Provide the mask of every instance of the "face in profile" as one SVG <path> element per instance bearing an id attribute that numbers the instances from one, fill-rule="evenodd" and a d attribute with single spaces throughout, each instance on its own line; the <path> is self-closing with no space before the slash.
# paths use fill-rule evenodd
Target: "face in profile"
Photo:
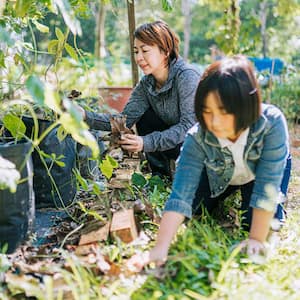
<path id="1" fill-rule="evenodd" d="M 137 64 L 141 69 L 145 75 L 147 75 L 152 74 L 153 76 L 158 75 L 162 70 L 166 68 L 165 66 L 166 64 L 167 55 L 162 52 L 157 45 L 148 45 L 141 41 L 137 39 L 135 39 L 134 44 L 134 50 L 135 60 Z"/>

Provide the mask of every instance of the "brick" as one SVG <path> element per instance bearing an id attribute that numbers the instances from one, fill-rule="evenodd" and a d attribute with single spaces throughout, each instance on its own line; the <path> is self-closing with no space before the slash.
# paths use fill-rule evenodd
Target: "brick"
<path id="1" fill-rule="evenodd" d="M 118 211 L 113 214 L 110 231 L 112 236 L 116 236 L 120 238 L 123 242 L 128 243 L 134 240 L 138 235 L 137 229 L 135 221 L 133 209 L 128 209 L 126 210 Z"/>
<path id="2" fill-rule="evenodd" d="M 79 245 L 82 245 L 91 243 L 99 241 L 106 241 L 108 237 L 109 231 L 109 225 L 110 227 L 109 221 L 108 223 L 98 229 L 85 234 L 81 235 L 79 243 Z"/>

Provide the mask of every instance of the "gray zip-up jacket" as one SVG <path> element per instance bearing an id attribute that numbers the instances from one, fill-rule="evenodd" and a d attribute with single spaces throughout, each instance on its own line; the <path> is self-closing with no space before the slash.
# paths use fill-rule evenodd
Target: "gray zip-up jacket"
<path id="1" fill-rule="evenodd" d="M 154 111 L 170 128 L 161 132 L 157 131 L 151 133 L 147 135 L 143 136 L 144 148 L 145 152 L 163 151 L 174 148 L 178 144 L 182 143 L 187 132 L 196 122 L 194 110 L 194 96 L 200 77 L 199 72 L 192 66 L 186 63 L 182 58 L 179 58 L 171 62 L 169 70 L 169 75 L 167 80 L 160 90 L 156 90 L 155 85 L 155 78 L 151 75 L 147 75 L 143 77 L 133 91 L 128 102 L 125 107 L 122 113 L 127 116 L 127 126 L 130 128 L 138 121 L 147 110 L 151 107 Z M 109 114 L 99 114 L 86 111 L 86 123 L 93 129 L 111 131 Z"/>

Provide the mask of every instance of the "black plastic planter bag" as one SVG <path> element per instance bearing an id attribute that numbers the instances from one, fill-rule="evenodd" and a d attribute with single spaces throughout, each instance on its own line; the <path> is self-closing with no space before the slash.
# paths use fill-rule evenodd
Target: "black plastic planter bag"
<path id="1" fill-rule="evenodd" d="M 96 181 L 100 179 L 102 175 L 99 166 L 98 161 L 92 159 L 92 153 L 91 149 L 87 146 L 82 145 L 78 143 L 77 146 L 77 165 L 81 175 L 85 178 L 90 179 Z M 106 150 L 106 148 L 102 140 L 102 138 L 101 131 L 91 130 L 89 131 L 92 133 L 96 140 L 98 144 L 100 152 L 101 157 Z"/>
<path id="2" fill-rule="evenodd" d="M 72 203 L 76 193 L 76 179 L 73 173 L 73 170 L 76 165 L 76 143 L 69 134 L 61 142 L 58 138 L 57 134 L 58 126 L 50 131 L 39 145 L 39 149 L 44 152 L 47 156 L 42 156 L 42 160 L 39 152 L 35 149 L 32 155 L 34 170 L 33 182 L 37 208 L 56 207 L 62 208 L 67 206 Z M 27 129 L 25 134 L 29 137 L 32 137 L 33 125 L 33 119 L 25 117 L 23 119 Z M 39 135 L 47 129 L 51 124 L 51 122 L 46 120 L 39 120 Z M 58 160 L 63 162 L 65 166 L 61 166 L 55 163 L 51 157 L 51 155 L 55 155 L 56 158 L 63 157 Z"/>
<path id="3" fill-rule="evenodd" d="M 10 161 L 16 165 L 16 169 L 20 172 L 22 182 L 17 185 L 17 189 L 15 193 L 11 193 L 8 189 L 0 190 L 0 249 L 2 249 L 5 244 L 8 244 L 8 253 L 12 253 L 21 242 L 26 238 L 28 234 L 33 228 L 35 210 L 34 207 L 33 176 L 33 172 L 31 156 L 27 154 L 31 151 L 31 143 L 24 141 L 20 141 L 17 143 L 13 142 L 3 142 L 0 139 L 0 155 L 4 158 Z"/>

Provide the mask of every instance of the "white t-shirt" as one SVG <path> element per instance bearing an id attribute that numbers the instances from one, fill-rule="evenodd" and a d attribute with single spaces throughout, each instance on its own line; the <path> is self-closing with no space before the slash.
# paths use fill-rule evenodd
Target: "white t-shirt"
<path id="1" fill-rule="evenodd" d="M 246 130 L 242 132 L 238 139 L 234 142 L 231 142 L 230 140 L 222 138 L 218 138 L 218 140 L 222 148 L 223 148 L 227 147 L 231 152 L 233 157 L 234 163 L 235 164 L 234 171 L 232 178 L 229 183 L 231 185 L 242 185 L 247 183 L 255 179 L 254 175 L 249 168 L 243 158 L 244 150 L 247 142 L 247 138 L 249 133 L 249 128 L 246 129 Z"/>

